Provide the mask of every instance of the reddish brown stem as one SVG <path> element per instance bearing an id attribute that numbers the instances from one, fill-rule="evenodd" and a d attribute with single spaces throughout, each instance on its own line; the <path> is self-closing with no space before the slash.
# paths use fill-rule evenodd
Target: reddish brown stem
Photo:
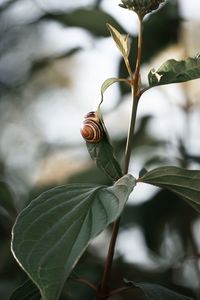
<path id="1" fill-rule="evenodd" d="M 134 87 L 134 97 L 138 96 L 140 93 L 140 68 L 141 64 L 142 50 L 142 37 L 143 23 L 143 19 L 141 18 L 139 18 L 139 26 L 138 43 L 138 50 L 136 66 L 135 72 Z"/>
<path id="2" fill-rule="evenodd" d="M 90 282 L 83 278 L 78 278 L 74 280 L 76 280 L 76 281 L 88 286 L 89 287 L 94 290 L 97 295 L 98 291 L 97 287 Z"/>
<path id="3" fill-rule="evenodd" d="M 123 292 L 128 290 L 129 289 L 133 287 L 122 287 L 117 289 L 116 289 L 110 292 L 109 295 L 110 296 L 112 296 Z"/>
<path id="4" fill-rule="evenodd" d="M 141 95 L 140 94 L 140 83 L 139 85 L 140 77 L 140 71 L 142 52 L 142 29 L 143 25 L 142 18 L 139 18 L 139 24 L 138 45 L 138 52 L 135 73 L 134 83 L 132 87 L 132 111 L 129 128 L 127 139 L 125 154 L 125 158 L 124 173 L 128 173 L 129 165 L 130 160 L 134 134 L 135 128 L 136 119 L 138 103 Z"/>
<path id="5" fill-rule="evenodd" d="M 106 295 L 108 292 L 108 282 L 110 275 L 112 265 L 114 254 L 115 246 L 118 233 L 120 221 L 120 219 L 117 220 L 117 221 L 113 223 L 112 235 L 110 243 L 107 257 L 103 274 L 102 279 L 101 285 L 99 291 L 101 295 Z M 107 298 L 106 296 L 105 300 Z"/>

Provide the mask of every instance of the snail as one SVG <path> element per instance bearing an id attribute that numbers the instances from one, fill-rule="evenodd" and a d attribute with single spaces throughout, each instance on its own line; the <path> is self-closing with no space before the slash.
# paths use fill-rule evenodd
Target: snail
<path id="1" fill-rule="evenodd" d="M 86 140 L 86 142 L 92 143 L 96 143 L 100 142 L 104 135 L 105 134 L 103 126 L 101 121 L 98 116 L 97 112 L 94 111 L 87 113 L 85 116 L 81 126 L 81 133 L 82 137 Z"/>

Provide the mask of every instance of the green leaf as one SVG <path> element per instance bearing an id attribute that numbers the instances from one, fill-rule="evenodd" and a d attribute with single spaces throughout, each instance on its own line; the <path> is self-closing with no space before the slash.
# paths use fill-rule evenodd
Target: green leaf
<path id="1" fill-rule="evenodd" d="M 114 155 L 113 148 L 108 139 L 107 135 L 105 135 L 102 140 L 98 143 L 87 143 L 86 142 L 88 151 L 92 159 L 95 161 L 98 168 L 103 171 L 104 174 L 114 181 L 118 180 L 123 174 L 120 166 Z"/>
<path id="2" fill-rule="evenodd" d="M 45 14 L 42 18 L 43 19 L 54 20 L 61 23 L 66 26 L 77 27 L 90 31 L 93 35 L 97 36 L 101 36 L 105 37 L 109 36 L 108 30 L 107 29 L 105 25 L 107 22 L 111 23 L 116 27 L 123 31 L 122 27 L 119 24 L 111 15 L 97 8 L 89 9 L 85 9 L 81 8 L 75 10 L 68 13 L 49 14 Z"/>
<path id="3" fill-rule="evenodd" d="M 142 51 L 142 63 L 148 63 L 152 58 L 152 57 L 156 56 L 159 51 L 161 51 L 169 45 L 174 44 L 179 40 L 179 36 L 181 20 L 179 9 L 178 1 L 167 1 L 165 6 L 161 7 L 158 14 L 151 14 L 151 17 L 146 19 L 144 24 L 145 28 L 143 35 L 143 43 L 145 46 Z M 131 49 L 129 59 L 134 70 L 135 69 L 137 58 L 137 36 L 134 36 L 131 38 L 132 42 Z M 121 59 L 119 67 L 119 77 L 123 78 L 127 76 L 127 70 L 124 63 L 123 59 Z M 123 94 L 126 94 L 130 92 L 126 85 L 120 85 L 120 89 Z"/>
<path id="4" fill-rule="evenodd" d="M 103 95 L 106 90 L 114 83 L 119 82 L 125 82 L 129 84 L 128 80 L 123 78 L 109 78 L 107 79 L 103 82 L 103 83 L 101 87 L 101 101 L 99 105 L 100 106 L 102 104 L 103 100 Z"/>
<path id="5" fill-rule="evenodd" d="M 101 87 L 101 97 L 103 100 L 103 95 L 106 90 L 114 83 L 122 81 L 118 78 L 109 78 L 107 79 L 103 82 L 103 83 Z"/>
<path id="6" fill-rule="evenodd" d="M 200 78 L 200 58 L 199 56 L 195 58 L 187 58 L 186 60 L 178 61 L 171 59 L 162 64 L 160 68 L 156 71 L 153 69 L 150 71 L 148 75 L 149 85 L 151 87 L 168 84 L 184 82 Z"/>
<path id="7" fill-rule="evenodd" d="M 19 287 L 14 291 L 9 300 L 40 300 L 41 298 L 38 288 L 36 287 L 30 279 L 28 279 Z"/>
<path id="8" fill-rule="evenodd" d="M 199 214 L 200 212 L 200 205 L 193 202 L 189 201 L 186 199 L 184 199 L 187 203 L 193 207 L 193 209 L 195 209 Z"/>
<path id="9" fill-rule="evenodd" d="M 172 166 L 167 167 L 160 167 L 148 172 L 142 177 L 138 181 L 151 184 L 159 187 L 167 189 L 175 193 L 190 204 L 197 210 L 200 211 L 200 170 L 188 170 Z"/>
<path id="10" fill-rule="evenodd" d="M 41 293 L 43 300 L 56 300 L 58 299 L 64 284 L 69 275 L 88 245 L 90 241 L 120 216 L 127 200 L 135 184 L 135 179 L 131 175 L 127 175 L 119 179 L 112 187 L 81 184 L 68 185 L 54 188 L 42 194 L 37 198 L 31 202 L 29 206 L 20 214 L 13 229 L 12 246 L 12 250 L 16 259 L 29 276 L 38 287 Z"/>
<path id="11" fill-rule="evenodd" d="M 135 282 L 125 280 L 125 282 L 129 285 L 133 285 L 133 287 L 141 289 L 148 300 L 156 300 L 160 299 L 165 300 L 193 300 L 192 298 L 185 296 L 182 295 L 168 289 L 159 285 L 152 284 L 146 283 L 133 283 Z"/>
<path id="12" fill-rule="evenodd" d="M 127 59 L 129 55 L 130 51 L 130 44 L 129 35 L 125 35 L 125 36 L 121 34 L 118 30 L 109 24 L 107 22 L 107 26 L 109 30 L 112 37 L 121 53 L 124 58 Z"/>

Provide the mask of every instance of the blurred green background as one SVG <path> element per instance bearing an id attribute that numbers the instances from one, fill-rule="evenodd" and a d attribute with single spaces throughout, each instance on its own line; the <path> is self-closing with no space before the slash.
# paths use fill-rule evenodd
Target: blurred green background
<path id="1" fill-rule="evenodd" d="M 95 109 L 100 100 L 100 86 L 107 77 L 128 77 L 123 62 L 107 30 L 106 23 L 110 23 L 121 32 L 130 32 L 132 40 L 131 61 L 135 65 L 137 42 L 137 20 L 135 15 L 118 7 L 118 0 L 100 0 L 70 1 L 58 0 L 0 0 L 0 182 L 0 300 L 7 300 L 15 289 L 25 280 L 26 276 L 14 260 L 10 250 L 11 229 L 18 214 L 25 206 L 41 192 L 56 185 L 75 182 L 82 182 L 110 184 L 90 159 L 79 131 L 81 120 L 87 112 Z M 123 278 L 136 281 L 156 283 L 200 300 L 200 221 L 196 212 L 170 192 L 140 184 L 135 190 L 123 214 L 112 275 L 112 287 L 123 286 Z M 199 133 L 200 93 L 199 80 L 188 83 L 156 88 L 144 94 L 140 104 L 130 172 L 137 176 L 140 169 L 172 164 L 189 168 L 200 168 L 200 137 Z M 150 68 L 159 66 L 169 58 L 181 59 L 199 54 L 200 44 L 200 13 L 198 1 L 171 0 L 158 12 L 145 19 L 142 76 L 143 85 L 147 84 L 147 75 Z M 130 92 L 125 85 L 117 85 L 106 92 L 103 107 L 103 115 L 118 159 L 122 162 L 125 146 L 130 106 Z M 109 240 L 110 231 L 108 228 L 89 248 L 78 264 L 72 277 L 66 286 L 61 299 L 75 300 L 82 299 L 92 300 L 94 296 L 91 290 L 72 279 L 74 274 L 88 279 L 98 285 Z M 111 299 L 118 300 L 132 299 L 131 292 L 125 292 Z"/>

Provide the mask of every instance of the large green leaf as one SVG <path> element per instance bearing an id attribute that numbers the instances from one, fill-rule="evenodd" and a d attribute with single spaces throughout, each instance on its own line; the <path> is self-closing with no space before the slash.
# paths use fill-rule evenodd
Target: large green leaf
<path id="1" fill-rule="evenodd" d="M 112 24 L 123 32 L 125 31 L 122 28 L 114 18 L 109 14 L 97 8 L 89 9 L 85 9 L 81 8 L 64 14 L 63 13 L 59 14 L 47 14 L 42 17 L 43 19 L 54 20 L 58 21 L 64 25 L 74 27 L 80 27 L 89 31 L 94 35 L 97 36 L 102 36 L 106 37 L 110 35 L 105 24 L 108 22 Z"/>
<path id="2" fill-rule="evenodd" d="M 146 173 L 143 177 L 139 178 L 140 182 L 148 183 L 160 187 L 165 188 L 175 193 L 189 203 L 198 211 L 200 211 L 200 170 L 188 170 L 172 166 L 168 167 L 160 167 Z"/>
<path id="3" fill-rule="evenodd" d="M 186 82 L 187 81 L 196 79 L 200 78 L 200 58 L 199 56 L 195 58 L 188 58 L 185 60 L 177 61 L 173 59 L 171 59 L 162 64 L 160 68 L 157 71 L 154 69 L 151 70 L 148 75 L 149 85 L 151 87 L 160 85 L 164 85 L 174 83 Z"/>
<path id="4" fill-rule="evenodd" d="M 114 155 L 113 148 L 109 141 L 108 137 L 105 135 L 103 139 L 98 143 L 85 143 L 87 144 L 88 152 L 89 152 L 91 157 L 96 163 L 97 167 L 103 171 L 106 175 L 114 181 L 118 180 L 122 175 L 122 171 L 120 166 Z"/>
<path id="5" fill-rule="evenodd" d="M 19 287 L 14 291 L 9 300 L 40 300 L 41 298 L 38 288 L 36 287 L 30 279 L 28 279 Z"/>
<path id="6" fill-rule="evenodd" d="M 20 214 L 13 229 L 12 250 L 15 257 L 24 270 L 25 270 L 40 290 L 43 300 L 57 300 L 60 294 L 65 281 L 91 240 L 107 227 L 107 225 L 111 223 L 119 217 L 129 196 L 135 184 L 135 179 L 131 175 L 127 175 L 119 179 L 112 187 L 81 184 L 68 185 L 54 188 L 42 194 L 37 198 L 31 202 L 29 206 Z"/>
<path id="7" fill-rule="evenodd" d="M 152 284 L 146 283 L 135 283 L 131 281 L 126 281 L 128 280 L 124 281 L 129 285 L 131 285 L 136 288 L 140 288 L 143 292 L 146 297 L 146 299 L 151 300 L 193 300 L 192 298 L 179 294 L 166 288 L 159 285 Z"/>

